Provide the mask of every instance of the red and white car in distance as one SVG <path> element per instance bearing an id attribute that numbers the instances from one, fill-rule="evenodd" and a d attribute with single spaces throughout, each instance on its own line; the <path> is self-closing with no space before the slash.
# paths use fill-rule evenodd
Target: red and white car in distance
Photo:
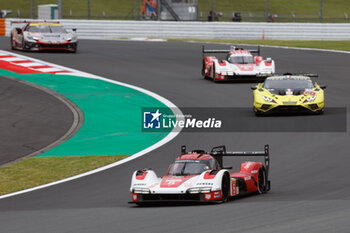
<path id="1" fill-rule="evenodd" d="M 53 50 L 63 50 L 73 52 L 77 52 L 78 40 L 75 28 L 71 31 L 67 31 L 59 22 L 39 21 L 11 21 L 11 26 L 13 23 L 16 27 L 11 30 L 10 43 L 11 49 L 14 49 L 28 51 Z"/>
<path id="2" fill-rule="evenodd" d="M 269 146 L 266 145 L 263 151 L 241 152 L 226 152 L 225 146 L 214 147 L 211 152 L 206 152 L 202 150 L 195 150 L 191 152 L 186 152 L 186 146 L 182 146 L 182 152 L 169 167 L 167 173 L 163 176 L 159 178 L 152 169 L 148 169 L 138 170 L 133 173 L 130 190 L 132 198 L 130 203 L 143 204 L 151 202 L 167 201 L 220 202 L 225 202 L 231 198 L 250 193 L 265 193 L 270 190 L 270 181 L 268 180 L 269 166 Z M 248 156 L 260 156 L 264 157 L 264 163 L 260 162 L 245 162 L 241 163 L 239 172 L 233 172 L 229 171 L 233 167 L 223 167 L 223 156 L 231 156 L 235 157 Z"/>
<path id="3" fill-rule="evenodd" d="M 206 50 L 204 46 L 202 48 L 203 59 L 202 74 L 204 78 L 210 78 L 217 82 L 219 81 L 238 80 L 251 80 L 262 79 L 275 73 L 275 62 L 270 58 L 266 58 L 266 61 L 260 54 L 260 47 L 256 50 L 249 50 L 232 46 L 231 46 L 230 50 Z M 220 60 L 215 56 L 204 56 L 209 53 L 217 54 L 222 53 L 226 53 L 227 55 L 225 60 Z M 255 56 L 251 55 L 253 54 L 258 54 Z"/>

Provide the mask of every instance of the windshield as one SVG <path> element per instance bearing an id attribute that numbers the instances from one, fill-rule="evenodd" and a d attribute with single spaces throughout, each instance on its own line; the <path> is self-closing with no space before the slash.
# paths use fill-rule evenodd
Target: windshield
<path id="1" fill-rule="evenodd" d="M 200 174 L 206 170 L 210 170 L 215 168 L 215 161 L 211 159 L 212 160 L 179 160 L 174 162 L 171 166 L 168 173 L 170 175 L 193 175 Z"/>
<path id="2" fill-rule="evenodd" d="M 239 56 L 231 55 L 228 59 L 228 60 L 230 63 L 241 64 L 250 64 L 254 63 L 254 59 L 253 56 Z"/>
<path id="3" fill-rule="evenodd" d="M 34 33 L 66 33 L 66 31 L 62 26 L 44 25 L 36 25 L 34 26 L 29 26 L 27 27 L 27 31 Z"/>
<path id="4" fill-rule="evenodd" d="M 303 91 L 306 89 L 313 89 L 314 87 L 311 80 L 309 79 L 286 79 L 272 80 L 268 80 L 268 78 L 265 82 L 263 87 L 265 88 L 273 94 L 282 94 L 278 92 L 288 89 L 290 89 L 299 92 L 301 92 L 299 94 Z"/>

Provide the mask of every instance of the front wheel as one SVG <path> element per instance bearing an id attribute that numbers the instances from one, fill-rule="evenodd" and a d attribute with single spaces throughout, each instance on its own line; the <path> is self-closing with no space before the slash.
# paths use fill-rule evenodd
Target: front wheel
<path id="1" fill-rule="evenodd" d="M 222 202 L 227 202 L 228 200 L 230 189 L 230 178 L 228 174 L 226 173 L 223 175 L 221 188 L 222 196 Z"/>
<path id="2" fill-rule="evenodd" d="M 21 46 L 22 50 L 25 50 L 25 41 L 23 36 L 22 38 L 22 42 Z"/>
<path id="3" fill-rule="evenodd" d="M 10 40 L 11 49 L 14 50 L 15 48 L 13 45 L 13 38 L 11 33 Z"/>
<path id="4" fill-rule="evenodd" d="M 216 75 L 215 64 L 213 64 L 213 81 L 216 83 L 220 82 L 218 81 L 220 80 L 216 79 Z"/>
<path id="5" fill-rule="evenodd" d="M 201 72 L 204 79 L 207 79 L 207 77 L 205 73 L 205 63 L 203 59 L 202 71 Z"/>
<path id="6" fill-rule="evenodd" d="M 264 114 L 265 113 L 259 110 L 255 107 L 254 106 L 253 110 L 256 116 L 263 116 Z"/>
<path id="7" fill-rule="evenodd" d="M 321 109 L 315 112 L 316 115 L 320 115 L 324 113 L 324 108 Z"/>
<path id="8" fill-rule="evenodd" d="M 262 167 L 260 167 L 258 177 L 258 191 L 260 194 L 268 192 L 267 191 L 267 179 L 265 169 Z"/>

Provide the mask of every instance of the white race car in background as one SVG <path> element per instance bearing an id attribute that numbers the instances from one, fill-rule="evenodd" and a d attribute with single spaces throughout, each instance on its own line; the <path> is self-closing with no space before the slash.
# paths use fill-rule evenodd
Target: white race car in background
<path id="1" fill-rule="evenodd" d="M 71 31 L 67 31 L 59 22 L 39 21 L 12 21 L 11 24 L 15 24 L 17 26 L 12 29 L 10 37 L 10 45 L 12 49 L 28 51 L 53 50 L 63 50 L 73 52 L 77 52 L 78 40 L 75 28 Z"/>
<path id="2" fill-rule="evenodd" d="M 270 58 L 266 58 L 266 61 L 260 54 L 260 47 L 256 50 L 249 50 L 232 46 L 230 50 L 206 50 L 203 45 L 202 54 L 203 52 L 203 57 L 202 75 L 206 78 L 210 78 L 217 82 L 217 81 L 238 80 L 251 80 L 262 79 L 275 73 L 275 62 Z M 226 60 L 220 60 L 215 56 L 204 56 L 204 55 L 208 53 L 227 53 Z M 258 54 L 257 56 L 253 56 L 252 53 Z"/>

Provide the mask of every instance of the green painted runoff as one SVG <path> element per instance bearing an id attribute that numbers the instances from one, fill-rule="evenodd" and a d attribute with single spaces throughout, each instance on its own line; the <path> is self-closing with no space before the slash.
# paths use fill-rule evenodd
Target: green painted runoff
<path id="1" fill-rule="evenodd" d="M 80 130 L 71 138 L 65 142 L 50 150 L 37 156 L 38 157 L 63 156 L 111 155 L 131 155 L 140 151 L 158 142 L 166 136 L 169 132 L 158 132 L 154 133 L 142 132 L 142 108 L 145 107 L 167 108 L 164 104 L 152 97 L 136 90 L 97 79 L 92 79 L 81 77 L 66 75 L 44 74 L 19 74 L 0 69 L 0 75 L 5 76 L 9 76 L 36 84 L 47 88 L 59 93 L 72 101 L 81 109 L 84 114 L 84 122 Z"/>

